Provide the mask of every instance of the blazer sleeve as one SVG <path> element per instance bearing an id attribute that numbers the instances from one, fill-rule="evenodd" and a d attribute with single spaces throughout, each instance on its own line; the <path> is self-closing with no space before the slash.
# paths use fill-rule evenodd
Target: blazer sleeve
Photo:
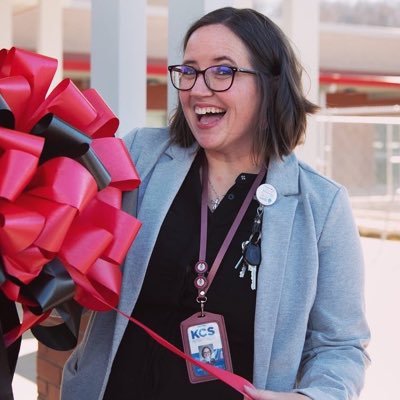
<path id="1" fill-rule="evenodd" d="M 315 400 L 345 400 L 357 398 L 363 386 L 365 370 L 370 361 L 365 349 L 371 336 L 365 317 L 364 294 L 364 266 L 361 246 L 346 190 L 342 187 L 338 191 L 332 203 L 318 241 L 319 260 L 318 283 L 315 301 L 311 310 L 296 391 L 304 394 Z"/>

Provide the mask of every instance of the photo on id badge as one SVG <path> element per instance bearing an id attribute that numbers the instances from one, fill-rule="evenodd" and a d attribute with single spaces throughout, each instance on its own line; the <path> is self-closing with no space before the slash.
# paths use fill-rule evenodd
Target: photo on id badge
<path id="1" fill-rule="evenodd" d="M 188 329 L 188 335 L 190 347 L 190 353 L 193 358 L 212 365 L 219 368 L 226 369 L 226 367 L 223 350 L 223 346 L 218 324 L 214 322 L 213 322 L 192 326 Z M 194 375 L 198 377 L 208 375 L 208 373 L 200 367 L 194 365 L 192 366 Z"/>

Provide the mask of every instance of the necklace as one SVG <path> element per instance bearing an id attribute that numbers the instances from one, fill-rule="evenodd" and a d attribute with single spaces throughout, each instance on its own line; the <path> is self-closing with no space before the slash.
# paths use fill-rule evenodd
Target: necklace
<path id="1" fill-rule="evenodd" d="M 212 191 L 215 196 L 215 198 L 210 199 L 209 202 L 211 212 L 214 212 L 221 202 L 225 195 L 226 194 L 224 194 L 220 196 L 215 189 L 210 180 L 209 178 L 208 181 L 210 187 Z"/>

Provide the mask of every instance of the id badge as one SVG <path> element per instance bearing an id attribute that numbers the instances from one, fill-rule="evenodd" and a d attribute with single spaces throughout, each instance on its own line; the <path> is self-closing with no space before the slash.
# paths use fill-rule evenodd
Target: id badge
<path id="1" fill-rule="evenodd" d="M 181 330 L 184 351 L 193 358 L 212 365 L 232 372 L 232 365 L 224 319 L 222 315 L 206 312 L 204 316 L 200 316 L 200 312 L 195 314 L 182 322 L 180 326 Z M 197 383 L 218 379 L 201 368 L 186 361 L 190 383 Z"/>

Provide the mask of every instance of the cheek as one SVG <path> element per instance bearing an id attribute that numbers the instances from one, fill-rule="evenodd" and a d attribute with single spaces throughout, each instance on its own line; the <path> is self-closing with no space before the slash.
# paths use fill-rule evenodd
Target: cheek
<path id="1" fill-rule="evenodd" d="M 189 109 L 189 98 L 188 93 L 184 92 L 179 92 L 179 101 L 186 119 L 187 121 L 190 115 L 189 114 L 190 107 Z"/>
<path id="2" fill-rule="evenodd" d="M 260 96 L 259 92 L 255 86 L 249 86 L 241 95 L 244 100 L 242 110 L 243 114 L 245 114 L 247 118 L 251 120 L 255 123 L 259 112 Z"/>
<path id="3" fill-rule="evenodd" d="M 181 104 L 182 108 L 188 107 L 189 99 L 189 97 L 188 92 L 180 91 L 178 95 L 179 100 Z"/>

